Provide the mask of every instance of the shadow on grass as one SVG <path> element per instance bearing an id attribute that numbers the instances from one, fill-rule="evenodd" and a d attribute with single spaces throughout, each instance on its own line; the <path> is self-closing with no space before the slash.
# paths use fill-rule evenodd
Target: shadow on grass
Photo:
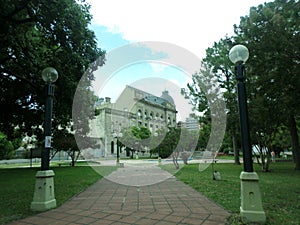
<path id="1" fill-rule="evenodd" d="M 294 164 L 289 162 L 282 163 L 272 163 L 270 173 L 261 172 L 261 168 L 255 164 L 254 167 L 257 174 L 258 172 L 260 189 L 262 195 L 263 207 L 266 213 L 267 219 L 267 224 L 272 225 L 292 224 L 299 225 L 300 223 L 300 171 L 294 170 Z M 240 220 L 239 216 L 240 198 L 240 174 L 243 169 L 243 165 L 225 164 L 214 164 L 214 168 L 221 173 L 222 181 L 216 181 L 212 179 L 212 170 L 211 166 L 203 171 L 199 171 L 199 164 L 194 164 L 188 165 L 181 169 L 176 175 L 177 178 L 182 181 L 220 205 L 233 214 L 229 219 L 228 224 L 247 224 Z"/>
<path id="2" fill-rule="evenodd" d="M 35 184 L 35 175 L 39 168 L 6 168 L 8 169 L 0 168 L 0 187 L 1 185 L 0 194 L 0 224 L 4 224 L 14 220 L 24 218 L 37 213 L 30 211 L 30 205 L 33 199 L 34 188 Z M 55 186 L 55 197 L 57 201 L 57 206 L 59 206 L 76 194 L 86 189 L 86 188 L 102 178 L 98 173 L 88 166 L 76 166 L 74 167 L 66 166 L 56 167 L 51 168 L 55 174 L 54 180 Z"/>

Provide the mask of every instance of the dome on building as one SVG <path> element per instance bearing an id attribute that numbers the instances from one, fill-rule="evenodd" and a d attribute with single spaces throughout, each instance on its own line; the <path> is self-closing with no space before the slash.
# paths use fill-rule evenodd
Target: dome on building
<path id="1" fill-rule="evenodd" d="M 163 91 L 161 96 L 160 97 L 174 105 L 175 105 L 175 103 L 173 99 L 169 94 L 168 91 L 164 90 L 166 91 Z"/>

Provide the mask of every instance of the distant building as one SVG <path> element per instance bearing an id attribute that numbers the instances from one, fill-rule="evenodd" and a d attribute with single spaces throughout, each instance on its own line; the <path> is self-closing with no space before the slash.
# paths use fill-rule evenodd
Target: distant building
<path id="1" fill-rule="evenodd" d="M 199 128 L 199 123 L 197 119 L 192 116 L 191 116 L 187 118 L 186 119 L 184 123 L 183 122 L 183 127 L 184 127 L 189 130 L 199 130 L 200 126 Z"/>
<path id="2" fill-rule="evenodd" d="M 92 121 L 90 137 L 96 138 L 100 140 L 100 145 L 101 155 L 104 156 L 111 153 L 111 145 L 114 138 L 112 134 L 122 132 L 123 127 L 124 128 L 135 126 L 143 126 L 148 128 L 151 132 L 168 127 L 176 127 L 176 107 L 173 98 L 168 93 L 168 91 L 163 91 L 162 95 L 159 97 L 143 91 L 130 86 L 126 86 L 116 103 L 112 103 L 110 98 L 101 99 L 96 103 L 96 107 L 99 111 L 99 115 Z"/>

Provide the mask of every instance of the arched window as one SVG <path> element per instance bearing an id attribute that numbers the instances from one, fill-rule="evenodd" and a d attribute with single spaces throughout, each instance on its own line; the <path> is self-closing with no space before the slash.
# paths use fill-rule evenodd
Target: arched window
<path id="1" fill-rule="evenodd" d="M 159 117 L 159 113 L 156 113 L 155 118 L 156 121 Z"/>
<path id="2" fill-rule="evenodd" d="M 151 120 L 153 119 L 153 112 L 151 111 L 149 115 Z"/>
<path id="3" fill-rule="evenodd" d="M 142 119 L 142 111 L 139 109 L 137 113 L 138 119 Z"/>

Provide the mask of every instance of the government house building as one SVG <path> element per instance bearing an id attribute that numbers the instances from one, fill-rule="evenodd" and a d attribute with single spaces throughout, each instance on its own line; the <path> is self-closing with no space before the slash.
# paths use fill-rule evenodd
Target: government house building
<path id="1" fill-rule="evenodd" d="M 90 136 L 97 139 L 100 145 L 100 156 L 104 157 L 111 154 L 111 146 L 113 143 L 115 136 L 121 133 L 123 129 L 134 126 L 140 126 L 147 127 L 153 133 L 158 130 L 170 127 L 176 127 L 176 107 L 173 98 L 168 93 L 168 91 L 163 91 L 161 96 L 159 97 L 127 85 L 115 103 L 112 103 L 109 97 L 100 100 L 95 107 L 99 113 L 94 120 L 91 121 L 90 125 L 91 129 Z"/>

